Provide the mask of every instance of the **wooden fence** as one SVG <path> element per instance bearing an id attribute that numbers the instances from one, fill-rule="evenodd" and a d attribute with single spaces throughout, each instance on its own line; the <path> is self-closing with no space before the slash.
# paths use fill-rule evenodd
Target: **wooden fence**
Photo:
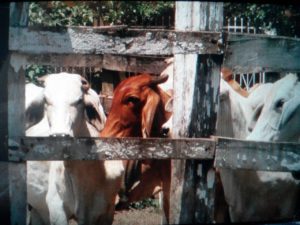
<path id="1" fill-rule="evenodd" d="M 59 29 L 36 29 L 26 27 L 26 13 L 27 3 L 11 3 L 11 19 L 9 37 L 9 53 L 5 62 L 1 69 L 1 86 L 0 90 L 2 127 L 1 133 L 4 144 L 1 149 L 1 159 L 8 162 L 9 173 L 3 179 L 10 191 L 10 200 L 7 205 L 10 209 L 11 214 L 9 219 L 11 224 L 25 224 L 27 208 L 26 177 L 26 160 L 123 159 L 172 158 L 172 172 L 170 208 L 170 223 L 175 224 L 200 223 L 210 223 L 214 221 L 215 184 L 214 165 L 221 167 L 275 171 L 299 171 L 298 165 L 300 154 L 300 144 L 243 141 L 218 137 L 214 137 L 217 117 L 220 71 L 221 65 L 231 68 L 236 73 L 262 72 L 273 71 L 279 72 L 290 71 L 300 71 L 298 60 L 300 56 L 300 39 L 248 34 L 230 34 L 222 31 L 223 17 L 223 4 L 210 2 L 176 2 L 175 31 L 129 29 L 125 27 L 95 28 L 74 27 Z M 173 115 L 174 139 L 106 138 L 58 138 L 24 137 L 24 76 L 25 66 L 32 64 L 62 66 L 68 67 L 75 66 L 109 68 L 116 68 L 115 60 L 119 63 L 118 67 L 124 66 L 124 72 L 128 67 L 151 70 L 156 69 L 151 62 L 161 65 L 159 61 L 149 60 L 147 64 L 142 59 L 155 56 L 164 57 L 174 56 L 174 102 Z M 266 164 L 265 160 L 271 155 L 276 155 L 276 160 Z M 234 158 L 238 153 L 245 155 L 240 162 Z M 283 166 L 281 160 L 285 160 L 294 167 Z M 256 162 L 255 167 L 251 162 L 255 156 Z"/>

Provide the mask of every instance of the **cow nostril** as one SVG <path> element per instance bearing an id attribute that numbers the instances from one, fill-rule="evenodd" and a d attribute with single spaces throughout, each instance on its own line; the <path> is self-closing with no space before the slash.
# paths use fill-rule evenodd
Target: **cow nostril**
<path id="1" fill-rule="evenodd" d="M 165 136 L 169 135 L 168 134 L 170 129 L 166 127 L 163 127 L 162 130 L 162 134 Z"/>
<path id="2" fill-rule="evenodd" d="M 248 127 L 248 131 L 251 132 L 252 132 L 253 128 L 252 127 Z"/>

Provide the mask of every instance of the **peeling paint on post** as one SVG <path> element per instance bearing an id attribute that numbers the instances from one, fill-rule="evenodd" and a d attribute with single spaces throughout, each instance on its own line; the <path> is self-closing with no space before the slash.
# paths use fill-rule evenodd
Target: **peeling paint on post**
<path id="1" fill-rule="evenodd" d="M 220 71 L 223 55 L 209 55 L 209 53 L 204 53 L 200 55 L 192 54 L 174 54 L 174 96 L 173 133 L 175 138 L 182 137 L 207 137 L 215 133 L 215 129 L 217 109 Z M 172 160 L 170 210 L 170 224 L 177 224 L 210 223 L 214 222 L 214 179 L 213 162 L 208 160 Z M 213 31 L 221 29 L 223 21 L 223 3 L 201 2 L 176 2 L 176 20 L 175 29 L 189 31 L 209 30 Z"/>

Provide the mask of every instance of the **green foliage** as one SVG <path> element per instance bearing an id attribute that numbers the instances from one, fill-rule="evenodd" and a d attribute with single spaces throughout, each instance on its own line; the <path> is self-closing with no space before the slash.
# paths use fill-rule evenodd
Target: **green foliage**
<path id="1" fill-rule="evenodd" d="M 130 207 L 136 209 L 142 209 L 150 207 L 154 208 L 158 208 L 159 206 L 158 200 L 152 199 L 153 198 L 148 198 L 146 199 L 145 199 L 141 201 L 135 202 L 130 204 Z"/>
<path id="2" fill-rule="evenodd" d="M 44 66 L 35 65 L 31 65 L 27 67 L 25 73 L 25 77 L 26 81 L 30 82 L 37 83 L 37 78 L 47 74 L 50 72 L 54 72 L 53 71 L 49 71 L 49 69 Z"/>
<path id="3" fill-rule="evenodd" d="M 157 17 L 161 16 L 173 10 L 175 5 L 174 1 L 165 1 L 167 2 L 159 1 L 100 1 L 74 2 L 72 7 L 68 6 L 64 1 L 52 1 L 50 2 L 31 2 L 30 7 L 29 16 L 31 25 L 54 26 L 81 25 L 93 25 L 93 18 L 101 18 L 103 25 L 116 24 L 121 24 L 134 25 L 138 24 L 143 25 L 148 25 L 153 23 Z"/>
<path id="4" fill-rule="evenodd" d="M 59 1 L 53 1 L 49 2 L 31 2 L 29 10 L 29 19 L 30 25 L 38 25 L 54 27 L 57 26 L 67 26 L 92 25 L 93 21 L 93 10 L 89 8 L 86 4 L 80 2 L 76 4 L 72 7 L 66 6 L 65 2 Z"/>
<path id="5" fill-rule="evenodd" d="M 299 14 L 300 9 L 300 5 L 291 5 L 269 4 L 264 4 L 242 3 L 224 3 L 224 10 L 225 18 L 231 18 L 235 16 L 238 17 L 250 18 L 253 24 L 256 28 L 260 28 L 264 30 L 276 29 L 277 35 L 290 36 L 300 36 L 299 31 L 295 28 L 297 28 L 297 23 L 299 19 L 299 15 L 297 18 L 295 15 Z M 287 14 L 290 13 L 291 15 Z"/>

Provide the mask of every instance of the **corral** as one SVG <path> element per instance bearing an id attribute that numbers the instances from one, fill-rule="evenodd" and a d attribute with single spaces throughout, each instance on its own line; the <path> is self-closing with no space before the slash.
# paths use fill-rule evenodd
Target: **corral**
<path id="1" fill-rule="evenodd" d="M 237 73 L 278 72 L 300 72 L 300 40 L 295 38 L 250 34 L 230 34 L 222 31 L 223 18 L 222 3 L 184 2 L 176 2 L 175 30 L 150 30 L 132 29 L 125 26 L 89 28 L 83 27 L 70 27 L 57 30 L 26 27 L 26 3 L 12 4 L 12 11 L 9 34 L 9 54 L 1 70 L 2 85 L 1 91 L 1 143 L 4 143 L 0 157 L 2 161 L 9 161 L 8 173 L 4 179 L 10 191 L 9 202 L 11 224 L 26 224 L 27 205 L 26 180 L 26 160 L 66 160 L 143 159 L 172 159 L 172 171 L 170 207 L 170 223 L 175 224 L 198 223 L 211 223 L 215 221 L 215 202 L 219 200 L 215 193 L 215 172 L 214 167 L 223 168 L 254 170 L 299 172 L 300 145 L 296 143 L 279 143 L 238 140 L 216 136 L 216 127 L 219 90 L 220 69 L 222 65 L 230 68 Z M 159 74 L 165 66 L 162 59 L 174 56 L 174 78 L 173 139 L 107 138 L 60 138 L 24 137 L 24 90 L 25 78 L 24 73 L 26 65 L 35 64 L 59 67 L 96 67 L 101 69 Z M 192 9 L 197 6 L 197 10 Z"/>

